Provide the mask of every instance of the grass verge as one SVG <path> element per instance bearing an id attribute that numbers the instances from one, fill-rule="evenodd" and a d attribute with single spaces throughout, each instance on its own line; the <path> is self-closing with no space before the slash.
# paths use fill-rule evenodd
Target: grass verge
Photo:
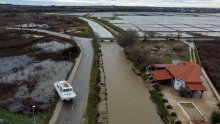
<path id="1" fill-rule="evenodd" d="M 171 118 L 169 112 L 167 110 L 163 101 L 163 99 L 156 90 L 150 90 L 152 91 L 148 91 L 150 92 L 151 98 L 153 101 L 157 106 L 158 112 L 164 122 L 168 124 L 169 122 L 170 124 L 170 119 L 168 118 Z"/>
<path id="2" fill-rule="evenodd" d="M 1 121 L 0 123 L 3 124 L 30 124 L 34 122 L 34 121 L 33 117 L 25 116 L 20 114 L 16 114 L 12 112 L 10 112 L 4 109 L 0 108 L 0 117 Z M 36 122 L 35 120 L 36 124 L 44 124 L 44 121 L 46 117 L 46 115 L 40 114 L 41 115 L 37 115 L 35 116 Z"/>
<path id="3" fill-rule="evenodd" d="M 188 49 L 186 52 L 185 50 L 185 55 L 182 59 L 184 60 L 182 61 L 190 61 L 191 58 L 189 57 L 192 55 Z"/>
<path id="4" fill-rule="evenodd" d="M 101 26 L 105 26 L 103 27 L 107 26 L 112 29 L 119 33 L 124 31 L 124 30 L 118 27 L 111 23 L 107 20 L 101 19 L 96 18 L 98 17 L 93 17 L 85 16 L 85 18 L 93 20 L 101 24 L 103 25 Z M 111 32 L 114 34 L 116 34 L 114 32 L 110 31 Z M 109 29 L 107 28 L 106 28 L 107 30 Z"/>
<path id="5" fill-rule="evenodd" d="M 96 21 L 101 23 L 107 26 L 120 33 L 121 32 L 124 30 L 120 28 L 111 23 L 107 20 L 101 19 L 95 19 L 97 18 L 93 19 L 96 20 Z"/>
<path id="6" fill-rule="evenodd" d="M 199 64 L 201 67 L 201 63 L 200 59 L 199 54 L 196 48 L 195 47 L 194 52 L 195 57 L 197 64 Z"/>
<path id="7" fill-rule="evenodd" d="M 98 52 L 97 50 L 98 46 L 97 42 L 93 40 L 92 45 L 93 45 L 94 53 L 94 57 L 92 67 L 90 79 L 89 90 L 89 94 L 87 104 L 86 113 L 88 124 L 96 124 L 97 120 L 98 113 L 97 106 L 99 99 L 98 97 L 99 93 L 98 87 L 99 75 L 98 65 L 99 65 L 98 61 L 99 59 Z"/>

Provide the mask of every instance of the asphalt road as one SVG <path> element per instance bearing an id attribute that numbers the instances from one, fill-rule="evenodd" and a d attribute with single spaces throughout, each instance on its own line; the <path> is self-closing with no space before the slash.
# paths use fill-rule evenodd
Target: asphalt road
<path id="1" fill-rule="evenodd" d="M 75 75 L 71 81 L 73 88 L 77 95 L 75 100 L 71 102 L 63 102 L 62 107 L 57 120 L 57 124 L 82 124 L 84 118 L 83 118 L 85 110 L 87 100 L 88 90 L 92 65 L 93 60 L 93 56 L 94 52 L 91 43 L 92 39 L 86 38 L 74 37 L 74 41 L 78 43 L 81 47 L 81 51 L 82 49 L 84 51 L 81 59 L 81 63 L 80 63 Z M 55 32 L 48 31 L 44 30 L 34 29 L 28 29 L 26 30 L 31 30 L 46 33 L 53 35 L 70 39 L 71 37 L 68 35 Z"/>
<path id="2" fill-rule="evenodd" d="M 59 118 L 58 119 L 57 124 L 81 124 L 83 120 L 83 116 L 85 109 L 86 101 L 88 92 L 88 88 L 90 77 L 91 70 L 93 58 L 93 51 L 92 46 L 90 41 L 83 39 L 79 39 L 79 41 L 82 47 L 84 50 L 84 54 L 83 54 L 81 62 L 77 71 L 75 77 L 72 81 L 72 84 L 77 95 L 75 100 L 72 102 L 63 102 L 63 103 Z M 77 41 L 78 43 L 78 40 L 76 40 Z"/>

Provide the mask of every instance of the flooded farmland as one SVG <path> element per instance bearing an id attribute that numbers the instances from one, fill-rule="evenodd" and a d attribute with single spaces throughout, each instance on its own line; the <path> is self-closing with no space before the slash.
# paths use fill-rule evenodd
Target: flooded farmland
<path id="1" fill-rule="evenodd" d="M 138 76 L 132 71 L 131 66 L 131 62 L 126 59 L 123 49 L 116 43 L 101 43 L 101 48 L 102 50 L 104 67 L 106 78 L 107 92 L 108 96 L 109 124 L 136 124 L 134 123 L 142 124 L 159 124 L 163 123 L 156 111 L 156 107 L 149 98 L 150 96 L 140 76 Z"/>
<path id="2" fill-rule="evenodd" d="M 74 64 L 70 59 L 70 51 L 72 60 L 76 57 L 79 52 L 76 46 L 68 41 L 54 37 L 45 34 L 45 37 L 35 37 L 35 35 L 31 35 L 27 37 L 22 35 L 22 33 L 16 34 L 15 32 L 16 37 L 26 37 L 23 39 L 29 42 L 23 42 L 23 45 L 15 48 L 4 45 L 7 49 L 4 48 L 0 49 L 0 90 L 0 107 L 18 113 L 26 115 L 32 115 L 32 106 L 35 105 L 37 113 L 45 113 L 50 108 L 51 104 L 55 99 L 56 92 L 54 89 L 53 83 L 60 80 L 65 80 Z M 16 41 L 13 36 L 9 35 L 12 39 L 6 39 L 1 41 L 2 45 L 5 42 L 11 41 L 12 45 Z M 16 50 L 16 53 L 12 52 Z"/>

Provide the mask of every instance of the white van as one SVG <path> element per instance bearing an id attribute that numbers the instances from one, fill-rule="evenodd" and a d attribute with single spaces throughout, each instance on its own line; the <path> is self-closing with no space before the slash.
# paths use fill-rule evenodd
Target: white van
<path id="1" fill-rule="evenodd" d="M 68 101 L 72 100 L 76 97 L 76 93 L 73 91 L 73 87 L 66 81 L 58 81 L 60 82 L 55 82 L 54 84 L 55 88 L 59 95 L 61 99 L 61 100 L 65 100 Z"/>

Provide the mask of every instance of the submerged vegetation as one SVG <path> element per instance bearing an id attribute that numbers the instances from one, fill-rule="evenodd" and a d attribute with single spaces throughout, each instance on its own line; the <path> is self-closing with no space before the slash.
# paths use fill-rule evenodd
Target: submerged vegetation
<path id="1" fill-rule="evenodd" d="M 35 105 L 36 121 L 37 123 L 42 124 L 49 122 L 49 120 L 52 114 L 58 99 L 53 87 L 53 82 L 64 79 L 68 76 L 68 72 L 71 71 L 71 68 L 74 64 L 74 59 L 79 56 L 80 51 L 74 42 L 58 37 L 53 36 L 42 33 L 38 33 L 30 31 L 10 30 L 1 30 L 0 35 L 2 36 L 0 39 L 1 48 L 0 49 L 0 60 L 1 64 L 0 68 L 0 87 L 1 91 L 0 104 L 1 107 L 0 112 L 0 117 L 3 119 L 4 123 L 32 123 L 32 106 Z"/>

